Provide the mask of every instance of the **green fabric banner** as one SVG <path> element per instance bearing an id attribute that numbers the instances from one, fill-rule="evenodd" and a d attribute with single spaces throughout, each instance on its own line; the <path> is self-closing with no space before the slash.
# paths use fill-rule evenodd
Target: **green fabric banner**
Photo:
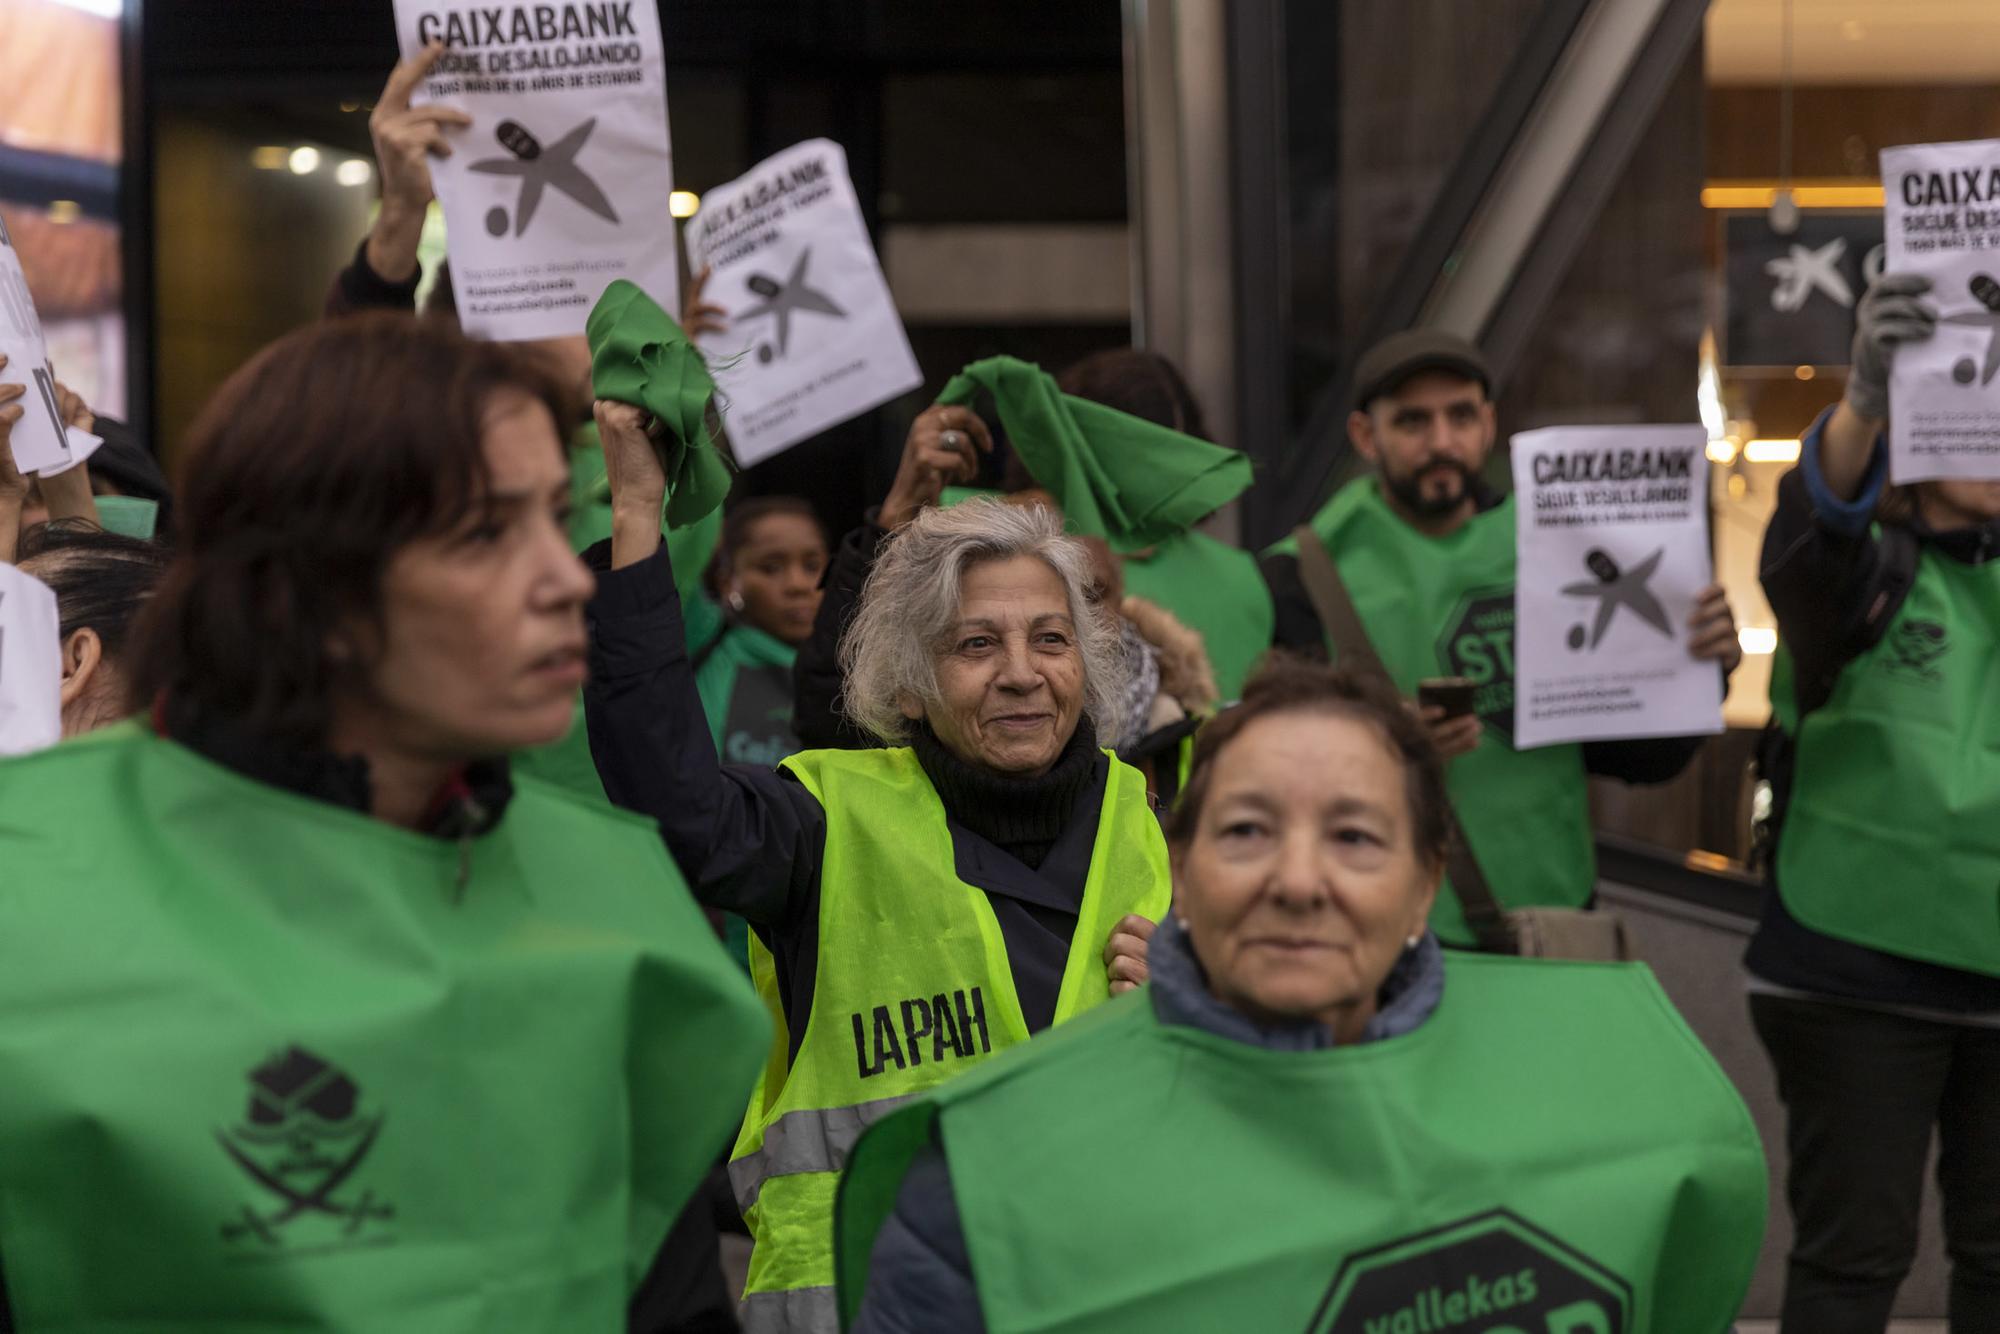
<path id="1" fill-rule="evenodd" d="M 1314 1052 L 1270 1050 L 1157 1019 L 1148 989 L 1120 998 L 931 1092 L 871 1127 L 853 1152 L 836 1210 L 841 1314 L 851 1322 L 866 1280 L 870 1252 L 912 1155 L 936 1134 L 947 1157 L 987 1328 L 1001 1332 L 1303 1331 L 1307 1334 L 1709 1334 L 1729 1328 L 1755 1269 L 1766 1217 L 1766 1167 L 1756 1129 L 1740 1097 L 1642 965 L 1601 965 L 1453 956 L 1439 1009 L 1411 1035 Z"/>
<path id="2" fill-rule="evenodd" d="M 1033 365 L 1007 356 L 971 363 L 944 387 L 939 402 L 969 405 L 981 390 L 990 393 L 1009 441 L 1036 482 L 1051 493 L 1076 532 L 1104 538 L 1117 552 L 1133 551 L 1165 541 L 1233 499 L 1252 483 L 1251 464 L 1245 455 L 1100 404 L 1061 393 L 1054 379 Z"/>
<path id="3" fill-rule="evenodd" d="M 1780 836 L 1775 882 L 1791 915 L 1817 932 L 1901 956 L 2000 977 L 2000 710 L 1994 707 L 1994 682 L 2000 674 L 2000 563 L 1968 564 L 1924 551 L 1913 586 L 1878 644 L 1842 669 L 1830 700 L 1797 722 L 1788 657 L 1774 677 L 1773 708 L 1797 738 L 1794 786 Z"/>
<path id="4" fill-rule="evenodd" d="M 444 1334 L 625 1328 L 627 1300 L 735 1122 L 765 1052 L 770 1027 L 750 986 L 724 956 L 650 824 L 523 778 L 499 826 L 470 841 L 431 838 L 249 780 L 131 723 L 0 767 L 0 1245 L 14 1325 L 22 1331 L 86 1331 Z"/>
<path id="5" fill-rule="evenodd" d="M 730 488 L 730 472 L 718 451 L 706 418 L 716 388 L 700 352 L 689 341 L 674 319 L 634 283 L 621 279 L 610 284 L 587 319 L 586 334 L 592 353 L 592 385 L 595 396 L 643 406 L 667 429 L 667 523 L 674 528 L 686 527 L 721 506 Z"/>

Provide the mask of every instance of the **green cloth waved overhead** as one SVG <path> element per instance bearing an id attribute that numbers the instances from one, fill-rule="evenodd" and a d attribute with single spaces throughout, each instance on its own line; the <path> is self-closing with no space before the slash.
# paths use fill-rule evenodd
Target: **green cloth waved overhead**
<path id="1" fill-rule="evenodd" d="M 970 364 L 949 382 L 939 396 L 939 402 L 966 405 L 983 389 L 991 394 L 1006 434 L 1030 475 L 1053 496 L 1074 531 L 1102 538 L 1121 554 L 1164 542 L 1236 497 L 1252 483 L 1251 465 L 1245 455 L 1103 405 L 1061 393 L 1054 379 L 1035 366 L 1010 357 L 996 357 Z"/>
<path id="2" fill-rule="evenodd" d="M 683 528 L 720 507 L 730 487 L 730 475 L 706 422 L 715 387 L 704 360 L 671 316 L 635 284 L 623 279 L 612 282 L 588 317 L 585 333 L 592 353 L 592 383 L 594 396 L 643 406 L 665 425 L 671 438 L 666 450 L 668 493 L 665 518 L 672 528 Z"/>

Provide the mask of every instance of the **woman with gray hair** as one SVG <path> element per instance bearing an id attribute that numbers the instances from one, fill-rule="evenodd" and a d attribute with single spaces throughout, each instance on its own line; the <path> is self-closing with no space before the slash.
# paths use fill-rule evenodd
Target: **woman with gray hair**
<path id="1" fill-rule="evenodd" d="M 1092 597 L 1090 557 L 1049 511 L 982 501 L 942 510 L 930 506 L 944 472 L 907 461 L 886 511 L 901 521 L 873 567 L 842 645 L 848 716 L 883 744 L 876 749 L 804 751 L 773 770 L 718 763 L 699 704 L 659 521 L 666 480 L 634 408 L 601 401 L 596 408 L 613 496 L 613 538 L 587 555 L 600 574 L 591 619 L 591 680 L 585 695 L 592 752 L 611 800 L 655 819 L 699 899 L 751 922 L 751 968 L 778 1032 L 731 1158 L 731 1179 L 755 1243 L 742 1313 L 748 1331 L 834 1331 L 832 1212 L 837 1178 L 861 1129 L 912 1097 L 1143 979 L 1143 942 L 1170 899 L 1165 845 L 1138 774 L 1098 746 L 1096 720 L 1115 715 L 1125 668 L 1116 625 Z"/>

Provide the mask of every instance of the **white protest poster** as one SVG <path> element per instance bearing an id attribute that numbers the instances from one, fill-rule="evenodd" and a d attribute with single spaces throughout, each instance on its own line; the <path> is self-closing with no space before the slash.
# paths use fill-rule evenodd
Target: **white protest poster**
<path id="1" fill-rule="evenodd" d="M 1689 656 L 1687 622 L 1699 593 L 1713 578 L 1705 521 L 1708 486 L 1705 429 L 1692 426 L 1557 427 L 1523 433 L 1512 438 L 1517 533 L 1515 746 L 1522 749 L 1565 742 L 1714 733 L 1723 730 L 1721 675 L 1716 664 Z"/>
<path id="2" fill-rule="evenodd" d="M 1888 148 L 1880 155 L 1885 197 L 1886 273 L 1917 273 L 1933 280 L 1927 299 L 1939 311 L 1939 323 L 1932 339 L 1900 345 L 1893 360 L 1890 393 L 1890 476 L 1895 483 L 1948 478 L 2000 478 L 2000 140 Z"/>
<path id="3" fill-rule="evenodd" d="M 653 0 L 611 0 L 595 3 L 486 5 L 394 0 L 399 44 L 406 59 L 435 39 L 447 45 L 414 101 L 447 103 L 472 117 L 470 128 L 448 130 L 452 156 L 430 161 L 433 186 L 445 214 L 453 292 L 461 325 L 473 336 L 507 341 L 583 334 L 588 311 L 613 279 L 632 280 L 669 311 L 678 311 L 678 278 L 663 46 Z"/>
<path id="4" fill-rule="evenodd" d="M 55 744 L 60 738 L 60 686 L 61 670 L 58 609 L 54 593 L 45 585 L 10 564 L 0 563 L 0 755 L 20 755 Z"/>
<path id="5" fill-rule="evenodd" d="M 713 269 L 704 296 L 727 311 L 728 329 L 701 339 L 719 388 L 724 420 L 737 461 L 750 465 L 921 385 L 922 377 L 873 249 L 840 145 L 815 138 L 771 157 L 734 182 L 708 191 L 688 230 L 691 270 Z"/>
<path id="6" fill-rule="evenodd" d="M 0 353 L 7 357 L 6 366 L 0 369 L 0 383 L 22 384 L 27 391 L 19 401 L 25 412 L 11 432 L 10 446 L 18 469 L 24 473 L 59 472 L 80 460 L 69 443 L 54 387 L 54 373 L 49 364 L 41 325 L 17 255 L 4 221 L 0 219 Z"/>

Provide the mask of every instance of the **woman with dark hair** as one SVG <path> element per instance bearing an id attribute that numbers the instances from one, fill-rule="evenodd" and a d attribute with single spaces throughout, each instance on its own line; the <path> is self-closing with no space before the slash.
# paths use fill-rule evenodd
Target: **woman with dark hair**
<path id="1" fill-rule="evenodd" d="M 537 362 L 410 317 L 376 316 L 301 329 L 267 348 L 228 380 L 190 431 L 179 554 L 131 634 L 131 701 L 144 717 L 0 768 L 0 917 L 6 924 L 0 1000 L 0 1250 L 15 1327 L 418 1331 L 623 1330 L 632 1293 L 742 1105 L 769 1032 L 751 990 L 721 955 L 650 827 L 532 780 L 510 778 L 506 754 L 563 734 L 585 669 L 583 609 L 593 583 L 564 534 L 571 487 L 558 425 L 571 410 Z"/>
<path id="2" fill-rule="evenodd" d="M 50 588 L 57 598 L 62 673 L 60 690 L 63 737 L 70 737 L 108 725 L 128 716 L 131 669 L 126 654 L 129 629 L 167 567 L 170 552 L 159 544 L 98 529 L 78 521 L 56 521 L 29 530 L 20 549 L 19 567 Z"/>
<path id="3" fill-rule="evenodd" d="M 1174 915 L 1152 936 L 1148 985 L 879 1119 L 853 1151 L 837 1208 L 839 1299 L 848 1327 L 870 1334 L 986 1330 L 1649 1330 L 1657 1334 L 1709 1334 L 1729 1327 L 1753 1271 L 1764 1227 L 1765 1168 L 1755 1129 L 1741 1101 L 1642 965 L 1579 965 L 1443 952 L 1426 922 L 1442 873 L 1451 818 L 1439 759 L 1422 725 L 1387 685 L 1315 665 L 1280 660 L 1201 733 L 1187 785 L 1166 830 L 1175 876 Z"/>

